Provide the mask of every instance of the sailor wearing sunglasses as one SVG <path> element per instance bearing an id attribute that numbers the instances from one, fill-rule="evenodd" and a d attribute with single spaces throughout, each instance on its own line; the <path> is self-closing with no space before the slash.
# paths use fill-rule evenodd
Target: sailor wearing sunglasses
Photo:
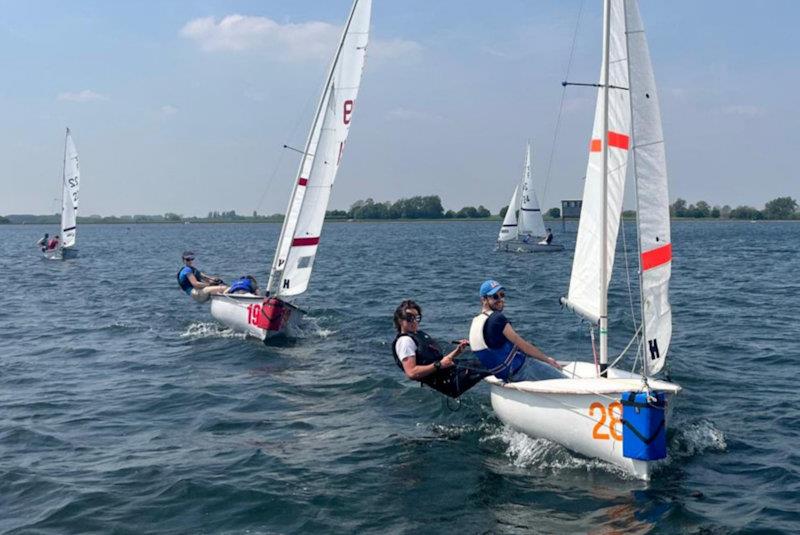
<path id="1" fill-rule="evenodd" d="M 479 359 L 486 372 L 508 382 L 531 381 L 564 378 L 560 365 L 552 358 L 544 354 L 539 348 L 523 339 L 513 328 L 502 312 L 504 308 L 506 295 L 504 287 L 494 280 L 487 280 L 479 287 L 482 306 L 481 313 L 472 320 L 469 342 L 474 355 Z"/>

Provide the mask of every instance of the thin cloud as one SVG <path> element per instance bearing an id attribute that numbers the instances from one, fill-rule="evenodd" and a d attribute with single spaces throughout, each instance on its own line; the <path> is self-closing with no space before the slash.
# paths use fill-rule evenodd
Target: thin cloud
<path id="1" fill-rule="evenodd" d="M 722 108 L 720 112 L 725 115 L 730 115 L 748 117 L 756 117 L 764 115 L 764 108 L 754 105 L 739 105 L 730 105 Z"/>
<path id="2" fill-rule="evenodd" d="M 175 107 L 171 105 L 165 105 L 160 108 L 161 113 L 166 116 L 168 116 L 175 115 L 179 110 Z"/>
<path id="3" fill-rule="evenodd" d="M 214 17 L 197 18 L 187 22 L 179 32 L 181 36 L 195 42 L 203 50 L 209 52 L 235 52 L 258 51 L 276 60 L 287 61 L 328 59 L 339 38 L 342 28 L 325 22 L 317 21 L 281 24 L 267 17 L 233 14 L 225 16 L 218 20 Z M 370 56 L 380 60 L 390 59 L 417 58 L 423 47 L 417 42 L 400 39 L 374 40 L 370 46 Z"/>
<path id="4" fill-rule="evenodd" d="M 88 89 L 77 92 L 68 92 L 60 93 L 57 97 L 57 101 L 80 102 L 105 101 L 110 100 L 108 96 L 100 94 Z"/>
<path id="5" fill-rule="evenodd" d="M 180 35 L 195 42 L 205 51 L 240 52 L 252 50 L 262 51 L 275 58 L 283 60 L 316 59 L 328 56 L 337 39 L 339 28 L 331 24 L 317 21 L 295 24 L 291 23 L 281 24 L 266 17 L 248 16 L 233 14 L 224 17 L 218 21 L 213 17 L 198 18 L 187 22 L 180 31 Z"/>

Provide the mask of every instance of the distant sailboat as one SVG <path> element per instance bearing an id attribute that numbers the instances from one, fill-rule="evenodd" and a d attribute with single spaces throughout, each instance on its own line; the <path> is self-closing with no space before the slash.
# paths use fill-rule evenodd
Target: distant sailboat
<path id="1" fill-rule="evenodd" d="M 362 76 L 368 42 L 371 13 L 371 0 L 355 0 L 345 26 L 323 89 L 294 184 L 270 272 L 266 297 L 249 294 L 215 295 L 211 297 L 211 315 L 233 329 L 263 340 L 279 334 L 289 334 L 300 318 L 302 312 L 286 299 L 305 293 L 309 283 L 330 194 L 342 157 Z"/>
<path id="2" fill-rule="evenodd" d="M 582 210 L 568 295 L 561 299 L 565 306 L 598 327 L 600 351 L 599 362 L 562 362 L 569 378 L 505 384 L 490 377 L 492 406 L 500 418 L 509 425 L 532 436 L 549 439 L 582 454 L 610 462 L 641 479 L 649 479 L 655 461 L 666 456 L 666 427 L 674 396 L 682 389 L 679 385 L 652 377 L 664 366 L 672 334 L 671 311 L 668 296 L 672 254 L 669 221 L 667 175 L 661 119 L 647 43 L 636 0 L 604 0 L 603 57 Z M 628 372 L 608 364 L 608 290 L 617 239 L 629 149 L 633 152 L 637 201 L 641 307 L 642 323 L 629 343 L 641 354 L 641 373 Z"/>
<path id="3" fill-rule="evenodd" d="M 531 153 L 531 147 L 529 142 L 526 149 L 526 158 L 522 182 L 516 186 L 507 210 L 498 238 L 497 250 L 520 252 L 549 252 L 560 251 L 564 249 L 563 245 L 546 242 L 547 233 L 540 206 L 534 190 L 532 174 Z"/>
<path id="4" fill-rule="evenodd" d="M 45 249 L 43 253 L 46 259 L 63 259 L 77 256 L 76 239 L 78 202 L 79 198 L 80 178 L 79 162 L 78 155 L 72 137 L 70 129 L 66 127 L 63 170 L 62 175 L 62 199 L 60 244 L 52 249 Z"/>

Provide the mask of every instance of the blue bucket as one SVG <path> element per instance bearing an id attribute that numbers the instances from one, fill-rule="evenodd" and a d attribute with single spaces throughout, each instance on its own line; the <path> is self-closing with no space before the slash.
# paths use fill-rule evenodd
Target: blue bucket
<path id="1" fill-rule="evenodd" d="M 627 458 L 649 461 L 666 458 L 666 445 L 665 396 L 663 392 L 654 393 L 655 401 L 647 399 L 647 392 L 624 392 L 621 401 L 623 409 L 622 419 L 623 427 L 623 456 Z"/>

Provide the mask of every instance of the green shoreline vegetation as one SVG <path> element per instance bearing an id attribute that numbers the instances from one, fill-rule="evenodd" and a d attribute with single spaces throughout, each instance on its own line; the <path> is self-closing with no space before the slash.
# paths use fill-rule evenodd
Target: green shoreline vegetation
<path id="1" fill-rule="evenodd" d="M 508 207 L 504 206 L 496 216 L 483 206 L 466 206 L 457 211 L 444 209 L 439 196 L 416 196 L 392 202 L 376 202 L 371 198 L 357 201 L 347 210 L 331 210 L 326 213 L 326 221 L 473 221 L 477 220 L 496 221 L 504 217 Z M 671 219 L 709 220 L 800 220 L 797 200 L 787 196 L 768 201 L 762 210 L 743 205 L 735 208 L 728 206 L 712 206 L 703 200 L 691 205 L 679 198 L 670 206 Z M 174 213 L 158 215 L 110 216 L 91 215 L 78 217 L 79 224 L 211 223 L 282 223 L 284 214 L 260 215 L 255 211 L 248 217 L 232 211 L 211 211 L 206 217 L 184 216 Z M 44 215 L 13 214 L 0 217 L 0 224 L 57 224 L 60 220 L 60 214 Z M 561 214 L 559 208 L 551 208 L 545 214 L 545 220 L 559 220 Z M 623 219 L 635 219 L 636 211 L 627 210 L 622 213 Z"/>

